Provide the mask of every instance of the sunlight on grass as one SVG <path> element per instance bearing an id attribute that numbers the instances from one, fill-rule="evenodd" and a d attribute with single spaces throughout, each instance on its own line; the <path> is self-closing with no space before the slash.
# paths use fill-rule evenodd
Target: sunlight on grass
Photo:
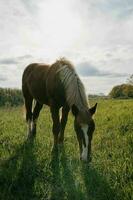
<path id="1" fill-rule="evenodd" d="M 133 109 L 133 100 L 98 100 L 98 110 L 95 117 L 96 125 L 96 130 L 94 135 L 92 147 L 93 157 L 92 162 L 90 165 L 82 163 L 79 159 L 79 151 L 77 139 L 73 127 L 73 118 L 70 113 L 65 133 L 65 140 L 64 147 L 56 149 L 52 148 L 53 143 L 52 126 L 52 122 L 48 107 L 46 107 L 42 110 L 38 122 L 38 126 L 36 139 L 32 141 L 26 141 L 26 124 L 22 114 L 22 107 L 12 108 L 0 108 L 0 192 L 0 199 L 7 200 L 31 199 L 60 200 L 74 199 L 79 200 L 109 200 L 116 199 L 125 200 L 132 199 L 133 183 L 133 176 L 132 172 L 133 166 L 133 134 Z M 92 104 L 96 102 L 91 102 Z"/>

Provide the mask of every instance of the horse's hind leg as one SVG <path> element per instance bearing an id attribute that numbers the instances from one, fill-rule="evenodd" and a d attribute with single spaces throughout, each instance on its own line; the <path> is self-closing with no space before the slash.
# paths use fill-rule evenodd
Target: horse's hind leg
<path id="1" fill-rule="evenodd" d="M 64 132 L 68 117 L 68 115 L 70 108 L 68 106 L 64 106 L 62 109 L 61 125 L 59 137 L 59 142 L 58 140 L 59 144 L 63 144 L 64 138 Z"/>
<path id="2" fill-rule="evenodd" d="M 33 99 L 29 94 L 28 96 L 24 96 L 25 100 L 26 115 L 26 120 L 28 124 L 28 137 L 32 136 L 31 135 L 31 128 L 32 114 L 32 103 Z"/>
<path id="3" fill-rule="evenodd" d="M 36 134 L 36 125 L 37 121 L 40 111 L 42 108 L 43 104 L 41 104 L 38 102 L 36 102 L 36 104 L 34 108 L 32 120 L 31 132 L 33 136 L 34 135 Z"/>

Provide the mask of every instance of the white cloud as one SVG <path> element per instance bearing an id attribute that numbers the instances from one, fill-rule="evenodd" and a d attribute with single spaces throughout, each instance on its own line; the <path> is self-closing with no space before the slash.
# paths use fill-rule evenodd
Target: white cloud
<path id="1" fill-rule="evenodd" d="M 28 1 L 24 0 L 18 0 L 10 1 L 0 0 L 0 24 L 1 28 L 0 33 L 0 73 L 2 78 L 0 83 L 3 86 L 11 86 L 18 85 L 20 88 L 21 79 L 21 75 L 24 68 L 29 62 L 38 61 L 51 63 L 52 62 L 59 57 L 66 56 L 77 66 L 81 63 L 89 63 L 100 72 L 106 71 L 115 74 L 129 74 L 133 73 L 132 67 L 133 61 L 133 22 L 133 2 L 130 0 L 125 1 L 113 0 L 105 1 L 107 0 L 84 0 L 86 1 L 78 0 L 61 0 L 57 1 L 53 0 L 37 0 L 39 1 L 31 0 Z M 92 91 L 103 91 L 107 93 L 114 83 L 119 84 L 125 80 L 123 76 L 113 78 L 105 77 L 103 78 L 98 76 L 96 77 L 88 78 L 85 82 L 87 90 L 89 92 L 89 85 L 91 85 Z M 29 58 L 25 58 L 25 55 L 30 55 Z M 14 73 L 14 67 L 16 68 L 16 72 Z M 6 70 L 7 65 L 9 70 Z M 99 84 L 93 84 L 95 82 Z"/>
<path id="2" fill-rule="evenodd" d="M 112 88 L 113 87 L 116 85 L 119 85 L 125 82 L 125 77 L 121 77 L 121 79 L 120 79 L 117 77 L 111 77 L 113 78 L 109 77 L 110 78 L 106 77 L 99 77 L 99 78 L 95 76 L 91 76 L 93 77 L 81 77 L 81 79 L 83 82 L 85 86 L 85 88 L 87 92 L 87 94 L 98 94 L 103 93 L 107 95 L 108 95 Z M 100 88 L 99 86 L 100 84 Z"/>

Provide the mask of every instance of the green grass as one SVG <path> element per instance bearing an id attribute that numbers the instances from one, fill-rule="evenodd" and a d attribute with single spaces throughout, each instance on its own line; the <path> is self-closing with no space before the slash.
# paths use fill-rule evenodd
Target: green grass
<path id="1" fill-rule="evenodd" d="M 65 139 L 64 148 L 60 148 L 57 150 L 52 150 L 53 141 L 52 130 L 52 122 L 48 108 L 44 107 L 39 118 L 37 135 L 35 140 L 28 142 L 26 139 L 26 126 L 25 121 L 23 118 L 23 112 L 21 107 L 15 108 L 0 108 L 0 199 L 3 200 L 59 200 L 111 200 L 129 200 L 133 199 L 133 117 L 133 100 L 98 100 L 98 109 L 95 117 L 96 125 L 96 129 L 93 140 L 92 147 L 93 157 L 92 162 L 90 165 L 82 163 L 79 159 L 79 151 L 77 139 L 73 127 L 73 117 L 70 113 L 65 133 Z"/>

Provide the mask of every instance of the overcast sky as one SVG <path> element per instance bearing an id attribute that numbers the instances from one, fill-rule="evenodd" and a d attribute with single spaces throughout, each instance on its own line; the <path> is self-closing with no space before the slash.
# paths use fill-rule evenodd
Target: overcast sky
<path id="1" fill-rule="evenodd" d="M 16 87 L 21 88 L 21 79 L 22 73 L 27 64 L 34 62 L 39 62 L 52 63 L 57 59 L 61 57 L 67 57 L 75 66 L 77 71 L 84 83 L 87 93 L 108 93 L 114 85 L 123 83 L 132 72 L 133 74 L 133 0 L 0 0 L 0 87 Z"/>

